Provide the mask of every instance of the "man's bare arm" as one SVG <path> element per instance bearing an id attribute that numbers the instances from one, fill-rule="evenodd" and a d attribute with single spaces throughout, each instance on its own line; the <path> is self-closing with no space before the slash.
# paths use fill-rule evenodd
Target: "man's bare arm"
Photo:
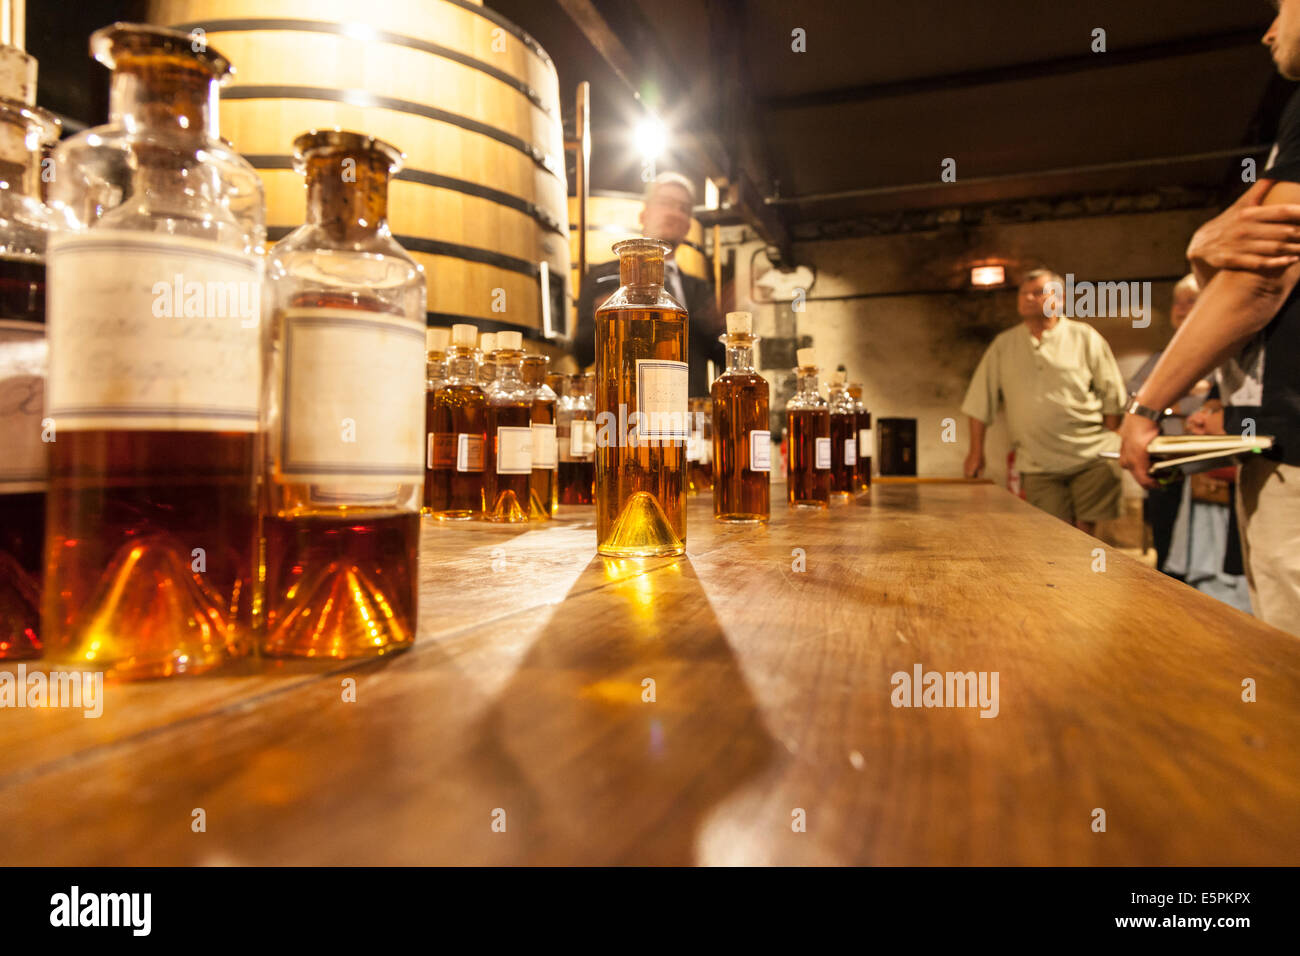
<path id="1" fill-rule="evenodd" d="M 1249 189 L 1221 214 L 1208 221 L 1197 230 L 1185 252 L 1201 290 L 1222 269 L 1249 270 L 1283 269 L 1295 263 L 1300 252 L 1300 207 L 1268 198 L 1275 182 L 1263 179 Z"/>
<path id="2" fill-rule="evenodd" d="M 1300 262 L 1283 269 L 1244 271 L 1228 268 L 1220 270 L 1203 290 L 1192 312 L 1173 338 L 1137 396 L 1142 405 L 1157 409 L 1166 408 L 1187 393 L 1207 373 L 1233 355 L 1274 317 L 1300 279 Z M 1266 205 L 1300 204 L 1300 183 L 1278 182 L 1271 187 L 1264 201 Z"/>

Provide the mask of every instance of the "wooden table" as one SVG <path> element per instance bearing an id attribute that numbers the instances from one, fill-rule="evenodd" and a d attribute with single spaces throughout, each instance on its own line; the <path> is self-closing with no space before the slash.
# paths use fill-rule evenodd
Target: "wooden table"
<path id="1" fill-rule="evenodd" d="M 798 864 L 1295 864 L 1300 861 L 1300 642 L 1111 551 L 1097 572 L 1096 541 L 989 485 L 894 484 L 823 514 L 790 514 L 779 498 L 769 528 L 724 527 L 711 521 L 708 498 L 691 501 L 688 560 L 605 561 L 594 558 L 593 520 L 581 514 L 525 529 L 428 523 L 423 544 L 421 638 L 412 652 L 379 663 L 285 666 L 250 661 L 234 675 L 108 687 L 102 719 L 66 710 L 0 710 L 0 862 L 67 864 L 617 863 Z M 989 720 L 970 708 L 895 708 L 891 674 L 924 670 L 999 673 L 999 714 Z M 1242 702 L 1242 679 L 1256 681 L 1258 703 Z M 356 702 L 343 701 L 345 678 L 356 678 Z M 195 809 L 205 811 L 206 832 L 192 831 Z M 1094 832 L 1095 808 L 1105 809 L 1106 832 Z"/>

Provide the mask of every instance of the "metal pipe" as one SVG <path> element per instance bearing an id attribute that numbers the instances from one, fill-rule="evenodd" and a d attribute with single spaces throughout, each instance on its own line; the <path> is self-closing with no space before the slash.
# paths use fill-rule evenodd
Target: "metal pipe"
<path id="1" fill-rule="evenodd" d="M 20 50 L 25 50 L 25 0 L 0 0 L 0 44 L 11 46 Z"/>
<path id="2" fill-rule="evenodd" d="M 579 231 L 578 254 L 578 276 L 580 284 L 587 270 L 587 231 L 589 192 L 590 126 L 589 108 L 590 100 L 590 82 L 581 80 L 577 88 L 575 130 L 578 140 L 578 147 L 576 169 L 576 189 L 578 200 L 578 220 Z"/>
<path id="3" fill-rule="evenodd" d="M 900 194 L 949 187 L 953 185 L 978 186 L 1019 181 L 1041 177 L 1067 176 L 1125 169 L 1187 163 L 1244 156 L 1270 151 L 1271 144 L 1252 145 L 1189 155 L 1122 161 L 965 179 L 952 184 L 947 184 L 935 181 L 894 186 L 877 187 L 786 197 L 764 197 L 764 204 L 770 206 L 793 205 Z"/>

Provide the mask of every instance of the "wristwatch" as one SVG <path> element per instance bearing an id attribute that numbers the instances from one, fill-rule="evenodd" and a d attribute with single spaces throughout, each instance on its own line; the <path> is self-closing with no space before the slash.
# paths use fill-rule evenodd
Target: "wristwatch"
<path id="1" fill-rule="evenodd" d="M 1130 397 L 1130 400 L 1126 408 L 1126 413 L 1135 415 L 1149 419 L 1153 422 L 1158 423 L 1169 414 L 1169 410 L 1157 410 L 1149 408 L 1141 404 L 1135 394 Z"/>

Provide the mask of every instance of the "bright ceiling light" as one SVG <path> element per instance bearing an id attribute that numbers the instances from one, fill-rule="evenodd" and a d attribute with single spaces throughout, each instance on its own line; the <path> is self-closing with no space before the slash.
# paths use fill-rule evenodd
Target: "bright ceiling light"
<path id="1" fill-rule="evenodd" d="M 638 124 L 635 131 L 636 148 L 645 161 L 652 161 L 660 157 L 666 148 L 667 140 L 667 131 L 663 123 L 656 117 L 652 115 L 646 115 Z"/>
<path id="2" fill-rule="evenodd" d="M 971 267 L 971 285 L 977 287 L 988 287 L 1000 285 L 1005 282 L 1005 269 L 1001 264 Z"/>

